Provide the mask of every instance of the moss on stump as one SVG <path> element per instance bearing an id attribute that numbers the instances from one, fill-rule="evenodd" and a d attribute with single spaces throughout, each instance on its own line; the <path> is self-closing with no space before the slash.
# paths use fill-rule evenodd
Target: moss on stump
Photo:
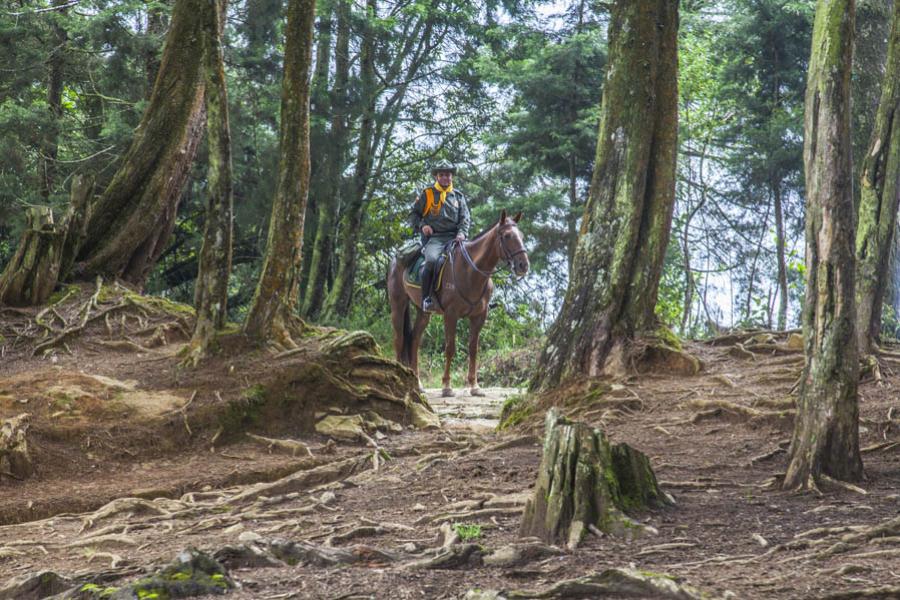
<path id="1" fill-rule="evenodd" d="M 564 543 L 573 550 L 592 526 L 606 533 L 621 535 L 641 527 L 626 515 L 648 508 L 668 505 L 672 501 L 661 491 L 646 455 L 625 444 L 610 444 L 603 432 L 582 423 L 576 423 L 559 416 L 553 408 L 546 415 L 543 455 L 534 492 L 527 504 L 520 532 L 521 536 L 536 536 L 549 543 Z"/>

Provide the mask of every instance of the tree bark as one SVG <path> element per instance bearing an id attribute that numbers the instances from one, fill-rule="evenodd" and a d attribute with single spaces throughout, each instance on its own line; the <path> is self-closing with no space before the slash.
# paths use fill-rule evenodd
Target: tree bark
<path id="1" fill-rule="evenodd" d="M 199 258 L 199 271 L 195 286 L 196 323 L 190 346 L 190 359 L 195 365 L 206 356 L 216 331 L 224 326 L 227 314 L 228 286 L 232 255 L 233 209 L 232 156 L 227 91 L 221 35 L 223 29 L 225 8 L 224 0 L 204 0 L 205 22 L 203 34 L 204 71 L 206 95 L 207 136 L 209 149 L 208 192 L 204 239 Z"/>
<path id="2" fill-rule="evenodd" d="M 153 43 L 157 37 L 160 41 L 164 37 L 168 21 L 166 14 L 160 4 L 168 4 L 168 0 L 156 0 L 147 6 L 147 24 L 146 33 L 151 42 L 145 51 L 144 60 L 144 65 L 146 77 L 146 96 L 148 100 L 151 96 L 161 63 L 159 47 Z"/>
<path id="3" fill-rule="evenodd" d="M 314 152 L 311 157 L 310 192 L 308 196 L 304 221 L 304 233 L 299 285 L 302 302 L 305 298 L 308 288 L 315 239 L 318 232 L 319 210 L 318 206 L 323 193 L 322 187 L 326 184 L 323 172 L 326 159 L 332 150 L 328 145 L 329 132 L 326 128 L 331 110 L 329 92 L 329 82 L 332 60 L 332 45 L 334 22 L 335 0 L 320 0 L 319 5 L 320 18 L 315 26 L 316 47 L 315 52 L 315 68 L 312 76 L 310 106 L 310 142 L 311 148 L 329 148 L 329 152 Z M 305 311 L 301 310 L 301 315 L 306 316 Z"/>
<path id="4" fill-rule="evenodd" d="M 883 301 L 889 278 L 890 254 L 900 196 L 898 181 L 900 174 L 900 126 L 894 127 L 900 105 L 900 1 L 893 6 L 892 26 L 889 44 L 887 65 L 882 87 L 881 99 L 876 116 L 868 151 L 863 161 L 856 241 L 857 278 L 856 283 L 857 318 L 857 338 L 860 352 L 866 354 L 874 351 L 880 332 Z"/>
<path id="5" fill-rule="evenodd" d="M 244 328 L 247 334 L 262 340 L 271 340 L 283 346 L 294 346 L 291 336 L 299 294 L 299 269 L 303 235 L 303 222 L 310 175 L 309 116 L 310 85 L 309 78 L 312 55 L 315 0 L 289 0 L 285 33 L 285 58 L 281 100 L 280 157 L 277 185 L 269 227 L 267 248 L 260 278 Z"/>
<path id="6" fill-rule="evenodd" d="M 549 333 L 531 389 L 549 388 L 572 376 L 599 374 L 625 356 L 628 341 L 638 333 L 657 327 L 654 311 L 674 205 L 677 122 L 677 55 L 678 3 L 661 0 L 618 0 L 611 10 L 608 77 L 603 88 L 598 145 L 593 177 L 582 223 L 571 278 L 561 312 Z"/>
<path id="7" fill-rule="evenodd" d="M 59 224 L 54 223 L 52 210 L 48 207 L 31 207 L 26 212 L 26 226 L 14 255 L 0 276 L 0 305 L 30 306 L 43 304 L 51 295 L 58 282 L 61 270 L 68 264 L 66 260 L 76 250 L 81 237 L 79 233 L 90 208 L 89 203 L 94 180 L 77 174 L 72 180 L 69 210 Z"/>
<path id="8" fill-rule="evenodd" d="M 60 21 L 66 17 L 68 9 L 62 8 L 50 14 L 52 36 L 50 53 L 48 61 L 48 73 L 47 100 L 50 111 L 50 121 L 44 136 L 41 159 L 39 163 L 41 171 L 41 195 L 46 201 L 52 194 L 56 178 L 59 138 L 59 126 L 62 115 L 62 96 L 64 81 L 64 70 L 68 39 L 68 33 Z M 66 4 L 66 0 L 53 0 L 53 7 L 61 7 Z"/>
<path id="9" fill-rule="evenodd" d="M 851 481 L 859 480 L 863 474 L 859 445 L 857 391 L 859 367 L 855 328 L 854 271 L 853 237 L 855 228 L 852 185 L 850 122 L 850 82 L 855 6 L 854 0 L 818 0 L 806 95 L 804 157 L 807 195 L 806 253 L 807 273 L 803 320 L 806 359 L 798 399 L 798 410 L 790 451 L 790 461 L 784 481 L 784 489 L 813 488 L 822 476 Z"/>
<path id="10" fill-rule="evenodd" d="M 779 292 L 779 303 L 777 317 L 777 328 L 780 332 L 787 328 L 788 294 L 787 269 L 785 251 L 784 216 L 781 181 L 775 180 L 772 187 L 775 214 L 776 236 L 776 251 L 778 271 L 777 275 Z"/>
<path id="11" fill-rule="evenodd" d="M 360 53 L 361 85 L 360 96 L 363 103 L 356 159 L 350 194 L 350 198 L 341 221 L 342 241 L 338 268 L 334 283 L 325 304 L 324 311 L 329 319 L 346 316 L 349 312 L 358 260 L 357 244 L 364 214 L 369 177 L 373 162 L 373 151 L 375 131 L 375 115 L 377 96 L 375 85 L 375 30 L 371 23 L 377 16 L 377 0 L 366 0 L 367 13 L 366 26 Z"/>
<path id="12" fill-rule="evenodd" d="M 178 0 L 175 5 L 158 74 L 149 104 L 121 166 L 97 203 L 87 227 L 87 236 L 77 260 L 74 276 L 82 280 L 100 274 L 120 278 L 141 287 L 164 249 L 173 228 L 179 200 L 202 134 L 204 123 L 204 89 L 202 52 L 198 52 L 197 42 L 202 36 L 201 0 Z"/>
<path id="13" fill-rule="evenodd" d="M 337 6 L 337 37 L 335 51 L 335 72 L 331 106 L 331 128 L 328 145 L 330 150 L 323 165 L 318 211 L 318 222 L 310 265 L 310 272 L 301 313 L 307 318 L 314 319 L 318 316 L 326 295 L 330 262 L 334 251 L 334 241 L 341 207 L 342 175 L 347 155 L 348 133 L 347 123 L 348 103 L 350 18 L 350 7 L 347 2 L 340 0 Z"/>
<path id="14" fill-rule="evenodd" d="M 534 491 L 526 506 L 520 531 L 520 536 L 536 536 L 549 543 L 564 543 L 573 550 L 592 526 L 606 533 L 621 534 L 640 526 L 624 514 L 671 503 L 659 488 L 647 456 L 625 444 L 611 445 L 601 430 L 593 429 L 583 423 L 574 423 L 558 416 L 556 409 L 550 409 L 546 415 L 542 458 Z"/>

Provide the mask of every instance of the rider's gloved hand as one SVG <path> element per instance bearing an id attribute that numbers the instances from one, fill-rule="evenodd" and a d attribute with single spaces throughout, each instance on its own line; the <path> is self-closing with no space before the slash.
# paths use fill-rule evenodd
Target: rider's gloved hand
<path id="1" fill-rule="evenodd" d="M 433 229 L 432 227 L 428 225 L 424 225 L 421 229 L 422 233 L 427 237 L 429 237 L 433 235 Z"/>

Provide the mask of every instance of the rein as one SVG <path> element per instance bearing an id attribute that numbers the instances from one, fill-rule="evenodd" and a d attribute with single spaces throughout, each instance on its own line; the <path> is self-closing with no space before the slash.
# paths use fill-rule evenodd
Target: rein
<path id="1" fill-rule="evenodd" d="M 488 272 L 482 270 L 476 265 L 467 250 L 465 241 L 461 240 L 453 240 L 448 255 L 451 271 L 453 275 L 453 284 L 458 296 L 472 309 L 483 299 L 487 291 L 488 283 L 491 277 L 502 269 L 502 267 L 496 268 Z M 454 267 L 454 247 L 458 247 L 467 264 L 476 272 L 486 278 L 481 293 L 474 301 L 470 301 L 462 292 L 457 283 L 456 274 Z M 513 267 L 513 257 L 527 252 L 524 248 L 518 250 L 514 252 L 509 252 L 506 248 L 501 238 L 498 238 L 502 257 L 505 261 L 511 270 Z"/>

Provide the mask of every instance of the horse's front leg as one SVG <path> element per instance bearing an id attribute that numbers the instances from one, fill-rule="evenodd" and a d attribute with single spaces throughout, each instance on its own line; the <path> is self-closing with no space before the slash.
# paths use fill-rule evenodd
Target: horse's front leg
<path id="1" fill-rule="evenodd" d="M 471 396 L 485 396 L 484 392 L 480 389 L 477 379 L 477 360 L 480 332 L 486 320 L 487 312 L 470 317 L 470 327 L 468 345 L 468 367 L 467 382 Z"/>
<path id="2" fill-rule="evenodd" d="M 417 314 L 412 332 L 412 338 L 410 352 L 410 367 L 416 376 L 420 390 L 424 390 L 419 375 L 418 359 L 419 353 L 419 348 L 422 336 L 430 320 L 430 315 L 417 309 Z"/>
<path id="3" fill-rule="evenodd" d="M 451 370 L 452 362 L 456 349 L 456 338 L 457 320 L 444 314 L 445 360 L 444 371 L 442 381 L 442 396 L 451 398 L 454 394 L 451 384 Z"/>

